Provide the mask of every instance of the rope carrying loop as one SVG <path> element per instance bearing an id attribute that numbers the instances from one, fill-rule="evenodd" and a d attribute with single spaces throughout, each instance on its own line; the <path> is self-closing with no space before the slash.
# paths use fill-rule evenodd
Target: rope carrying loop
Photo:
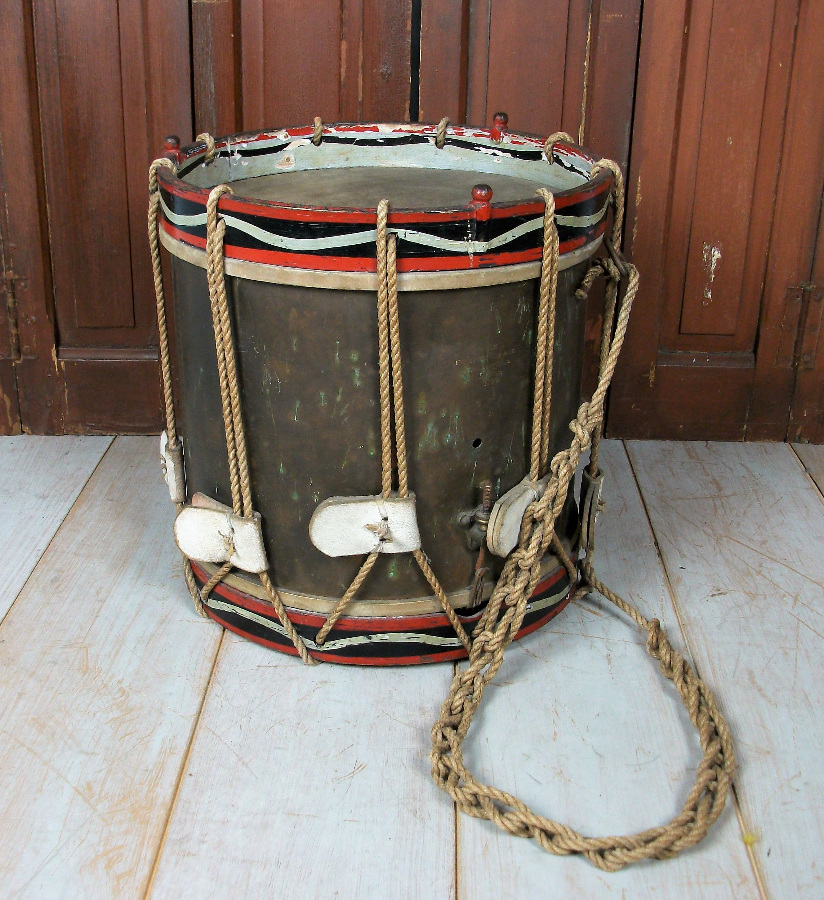
<path id="1" fill-rule="evenodd" d="M 315 116 L 313 122 L 313 132 L 312 143 L 316 146 L 320 146 L 323 136 L 323 124 L 320 116 Z"/>
<path id="2" fill-rule="evenodd" d="M 512 835 L 534 838 L 546 851 L 560 855 L 581 854 L 602 870 L 613 871 L 643 859 L 670 857 L 700 841 L 724 808 L 734 772 L 734 755 L 729 730 L 707 685 L 671 645 L 657 620 L 647 620 L 640 612 L 603 584 L 594 573 L 591 549 L 576 567 L 553 531 L 583 453 L 591 447 L 597 472 L 597 442 L 601 439 L 606 395 L 621 349 L 638 284 L 638 270 L 626 263 L 626 288 L 619 302 L 618 284 L 622 276 L 616 264 L 610 259 L 593 262 L 583 281 L 583 298 L 601 273 L 609 278 L 604 316 L 598 384 L 589 402 L 582 403 L 569 426 L 573 436 L 569 447 L 555 455 L 548 466 L 551 474 L 545 492 L 526 510 L 518 546 L 507 559 L 490 601 L 474 632 L 468 666 L 455 675 L 432 732 L 432 777 L 466 814 L 487 819 Z M 667 824 L 625 837 L 592 838 L 535 813 L 515 796 L 478 781 L 464 765 L 462 745 L 487 686 L 502 666 L 505 651 L 520 629 L 529 599 L 538 581 L 542 556 L 550 546 L 576 581 L 575 598 L 594 589 L 630 617 L 647 636 L 647 651 L 657 660 L 664 676 L 673 682 L 698 734 L 703 753 L 694 785 L 680 814 Z M 549 329 L 549 307 L 553 269 L 557 267 L 557 237 L 553 241 L 554 221 L 550 221 L 551 193 L 543 192 L 546 205 L 536 361 L 534 417 L 530 478 L 535 477 L 536 433 L 540 473 L 540 437 L 547 424 L 548 398 L 545 388 L 548 362 L 545 329 Z M 623 185 L 617 165 L 603 159 L 593 167 L 593 175 L 606 168 L 615 174 L 613 244 L 620 247 Z M 547 142 L 549 152 L 555 135 Z"/>

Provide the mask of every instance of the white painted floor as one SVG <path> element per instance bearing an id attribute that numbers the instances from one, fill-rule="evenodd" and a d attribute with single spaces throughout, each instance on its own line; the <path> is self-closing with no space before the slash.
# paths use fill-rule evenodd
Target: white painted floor
<path id="1" fill-rule="evenodd" d="M 461 817 L 428 776 L 429 731 L 452 678 L 452 665 L 376 671 L 326 665 L 307 670 L 296 660 L 238 639 L 195 615 L 171 535 L 173 513 L 159 470 L 155 438 L 35 437 L 0 438 L 0 793 L 0 898 L 425 898 L 431 900 L 522 898 L 824 898 L 824 595 L 824 446 L 609 442 L 604 453 L 606 510 L 599 524 L 598 571 L 607 582 L 661 620 L 715 691 L 733 729 L 739 766 L 735 796 L 703 845 L 675 859 L 604 874 L 577 858 L 551 858 L 531 842 L 504 835 L 487 822 Z M 644 651 L 642 637 L 606 603 L 587 598 L 511 649 L 467 740 L 467 760 L 477 775 L 519 795 L 535 809 L 593 834 L 613 834 L 663 823 L 681 807 L 700 756 L 696 738 L 675 694 Z"/>

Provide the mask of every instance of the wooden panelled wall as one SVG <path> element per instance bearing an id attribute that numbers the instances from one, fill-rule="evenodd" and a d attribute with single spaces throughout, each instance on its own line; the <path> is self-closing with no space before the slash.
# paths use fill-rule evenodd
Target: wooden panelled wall
<path id="1" fill-rule="evenodd" d="M 625 249 L 643 269 L 643 287 L 608 413 L 611 432 L 625 436 L 824 438 L 824 402 L 814 326 L 822 308 L 815 291 L 802 289 L 824 265 L 815 248 L 821 194 L 824 135 L 815 82 L 821 68 L 822 0 L 754 0 L 744 16 L 732 0 L 262 0 L 10 0 L 0 5 L 0 186 L 5 200 L 0 239 L 9 315 L 0 303 L 0 337 L 8 333 L 8 351 L 0 347 L 0 431 L 148 431 L 160 428 L 152 285 L 145 236 L 146 168 L 169 132 L 190 140 L 201 130 L 219 134 L 323 120 L 440 120 L 483 125 L 500 109 L 509 112 L 510 128 L 544 134 L 566 130 L 629 171 Z M 594 344 L 600 327 L 593 313 L 587 338 Z"/>

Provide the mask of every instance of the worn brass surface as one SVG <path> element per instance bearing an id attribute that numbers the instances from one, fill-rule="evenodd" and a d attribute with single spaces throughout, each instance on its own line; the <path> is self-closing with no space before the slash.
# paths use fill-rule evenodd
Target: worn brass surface
<path id="1" fill-rule="evenodd" d="M 380 489 L 380 451 L 375 298 L 370 293 L 277 285 L 232 278 L 227 279 L 237 350 L 255 507 L 263 516 L 264 534 L 275 583 L 293 591 L 331 597 L 341 595 L 359 568 L 360 558 L 327 558 L 309 542 L 308 523 L 316 504 L 331 496 L 377 494 Z M 476 554 L 469 551 L 455 515 L 479 502 L 481 483 L 491 480 L 497 497 L 518 482 L 528 470 L 527 442 L 530 434 L 537 284 L 536 280 L 468 289 L 403 293 L 400 308 L 410 485 L 416 496 L 423 547 L 446 591 L 465 589 L 472 581 Z M 188 493 L 199 491 L 231 504 L 214 343 L 205 271 L 176 257 L 173 262 L 180 390 L 179 399 Z M 559 272 L 553 400 L 552 454 L 568 444 L 567 424 L 580 403 L 585 307 L 573 297 L 587 263 Z M 427 596 L 430 591 L 411 556 L 389 556 L 379 559 L 361 594 L 371 602 Z M 559 530 L 572 528 L 571 500 Z"/>

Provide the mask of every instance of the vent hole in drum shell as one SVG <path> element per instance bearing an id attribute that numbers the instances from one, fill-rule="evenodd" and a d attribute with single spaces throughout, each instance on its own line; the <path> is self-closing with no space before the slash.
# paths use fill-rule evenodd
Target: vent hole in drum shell
<path id="1" fill-rule="evenodd" d="M 472 442 L 472 446 L 475 450 L 476 449 L 480 448 L 482 444 L 483 443 L 481 438 L 480 437 L 476 437 Z"/>

